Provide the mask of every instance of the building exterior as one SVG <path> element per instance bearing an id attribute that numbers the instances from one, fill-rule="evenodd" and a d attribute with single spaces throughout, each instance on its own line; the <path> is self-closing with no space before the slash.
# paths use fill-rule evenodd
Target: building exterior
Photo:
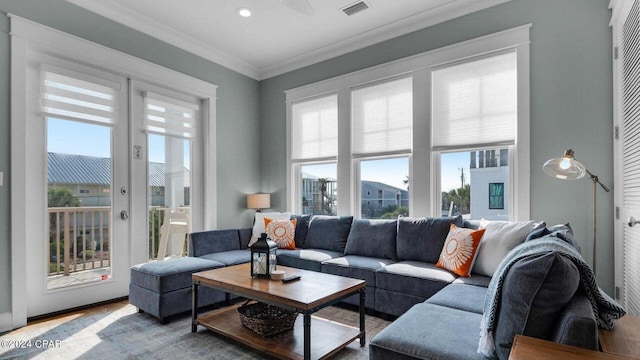
<path id="1" fill-rule="evenodd" d="M 509 158 L 507 149 L 500 150 L 487 150 L 471 152 L 470 161 L 470 183 L 471 187 L 470 212 L 470 218 L 474 219 L 505 220 L 509 220 L 509 203 L 508 199 L 509 189 Z"/>
<path id="2" fill-rule="evenodd" d="M 111 202 L 111 158 L 106 158 L 80 155 L 53 153 L 49 152 L 48 157 L 47 177 L 49 189 L 68 189 L 80 202 L 80 206 L 109 206 Z M 151 202 L 150 206 L 165 206 L 165 163 L 149 162 L 148 182 Z M 190 171 L 185 168 L 185 184 L 189 184 Z M 185 204 L 189 204 L 189 189 L 188 186 L 185 190 Z"/>

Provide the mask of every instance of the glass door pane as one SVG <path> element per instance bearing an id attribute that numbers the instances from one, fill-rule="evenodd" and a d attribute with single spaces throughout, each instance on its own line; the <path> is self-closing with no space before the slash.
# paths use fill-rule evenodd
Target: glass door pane
<path id="1" fill-rule="evenodd" d="M 47 118 L 47 242 L 48 266 L 47 289 L 53 289 L 105 280 L 111 276 L 112 244 L 112 230 L 111 223 L 112 203 L 111 158 L 112 131 L 111 127 L 74 121 Z"/>
<path id="2" fill-rule="evenodd" d="M 191 156 L 191 140 L 153 134 L 149 134 L 147 139 L 149 152 L 148 157 L 148 180 L 147 189 L 149 205 L 149 259 L 162 258 L 169 256 L 181 256 L 186 255 L 187 235 L 190 228 Z"/>

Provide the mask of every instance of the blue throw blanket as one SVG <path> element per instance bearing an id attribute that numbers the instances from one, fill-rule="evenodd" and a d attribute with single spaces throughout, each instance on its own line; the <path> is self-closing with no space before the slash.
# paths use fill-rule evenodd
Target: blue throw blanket
<path id="1" fill-rule="evenodd" d="M 574 247 L 552 235 L 547 235 L 538 239 L 525 242 L 509 252 L 500 264 L 493 277 L 488 287 L 485 299 L 482 319 L 478 352 L 486 356 L 494 356 L 495 350 L 494 334 L 496 322 L 496 312 L 500 301 L 504 279 L 510 268 L 521 259 L 553 252 L 558 253 L 573 262 L 579 271 L 581 279 L 580 287 L 590 301 L 599 327 L 606 329 L 613 329 L 614 321 L 624 315 L 625 311 L 611 298 L 597 286 L 593 271 L 584 261 L 582 257 Z"/>

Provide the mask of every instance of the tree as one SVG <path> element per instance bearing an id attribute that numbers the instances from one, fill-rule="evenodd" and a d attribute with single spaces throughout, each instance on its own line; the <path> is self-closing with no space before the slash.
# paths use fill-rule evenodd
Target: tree
<path id="1" fill-rule="evenodd" d="M 452 201 L 454 204 L 455 208 L 459 214 L 470 214 L 470 186 L 471 185 L 467 184 L 462 187 L 457 189 L 453 189 L 448 192 L 443 192 L 442 195 L 443 209 L 448 209 Z M 454 214 L 448 214 L 451 216 Z"/>
<path id="2" fill-rule="evenodd" d="M 408 216 L 408 207 L 406 206 L 391 206 L 386 208 L 387 212 L 386 212 L 380 217 L 383 219 L 394 219 L 399 218 L 397 217 L 401 215 L 404 216 Z"/>
<path id="3" fill-rule="evenodd" d="M 76 207 L 80 206 L 80 201 L 77 197 L 72 194 L 70 190 L 63 188 L 48 188 L 48 207 Z"/>

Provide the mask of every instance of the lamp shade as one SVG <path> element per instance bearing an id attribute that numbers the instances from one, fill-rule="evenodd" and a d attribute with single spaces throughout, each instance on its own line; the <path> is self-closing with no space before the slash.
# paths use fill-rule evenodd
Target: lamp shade
<path id="1" fill-rule="evenodd" d="M 543 171 L 550 176 L 560 179 L 567 180 L 579 179 L 585 176 L 587 172 L 585 166 L 574 158 L 574 153 L 572 149 L 567 149 L 564 154 L 563 157 L 550 159 L 543 164 Z"/>
<path id="2" fill-rule="evenodd" d="M 265 209 L 270 208 L 271 204 L 270 203 L 270 194 L 266 193 L 260 193 L 256 194 L 251 194 L 247 195 L 247 208 L 260 210 L 261 209 Z"/>

